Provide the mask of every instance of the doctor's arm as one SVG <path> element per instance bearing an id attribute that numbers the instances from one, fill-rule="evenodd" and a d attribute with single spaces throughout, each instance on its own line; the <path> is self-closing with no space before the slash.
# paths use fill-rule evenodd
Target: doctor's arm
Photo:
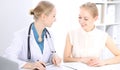
<path id="1" fill-rule="evenodd" d="M 53 45 L 54 41 L 54 36 L 52 31 L 49 31 L 51 36 L 51 40 L 49 40 L 53 42 L 51 42 L 52 44 L 52 46 L 51 46 L 53 50 L 52 51 L 51 55 L 49 57 L 48 63 L 53 64 L 57 66 L 59 66 L 61 62 L 62 59 L 58 56 L 55 50 L 54 43 Z"/>
<path id="2" fill-rule="evenodd" d="M 26 62 L 19 59 L 19 55 L 22 44 L 21 39 L 22 38 L 18 35 L 20 34 L 15 33 L 14 36 L 14 38 L 10 46 L 6 49 L 4 55 L 3 53 L 3 57 L 7 58 L 17 63 L 18 63 L 20 69 L 25 63 L 26 65 Z"/>
<path id="3" fill-rule="evenodd" d="M 21 59 L 20 58 L 21 55 L 24 59 L 25 57 L 19 53 L 24 52 L 23 50 L 22 52 L 22 47 L 24 43 L 22 42 L 24 42 L 23 39 L 24 39 L 23 36 L 22 37 L 19 33 L 15 33 L 15 35 L 13 36 L 15 36 L 10 46 L 5 50 L 5 54 L 2 56 L 4 57 L 9 59 L 17 63 L 18 63 L 20 69 L 23 68 L 33 69 L 36 68 L 44 70 L 45 68 L 40 64 L 43 62 L 40 62 L 30 63 Z M 8 58 L 8 57 L 9 57 L 10 58 Z M 39 65 L 39 66 L 38 67 L 38 65 Z"/>

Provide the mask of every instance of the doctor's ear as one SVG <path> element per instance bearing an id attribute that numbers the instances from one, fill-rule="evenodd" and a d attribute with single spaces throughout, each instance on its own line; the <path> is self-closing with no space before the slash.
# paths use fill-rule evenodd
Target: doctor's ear
<path id="1" fill-rule="evenodd" d="M 40 20 L 45 20 L 47 16 L 47 15 L 43 13 L 44 14 L 41 14 L 40 18 L 42 19 Z"/>

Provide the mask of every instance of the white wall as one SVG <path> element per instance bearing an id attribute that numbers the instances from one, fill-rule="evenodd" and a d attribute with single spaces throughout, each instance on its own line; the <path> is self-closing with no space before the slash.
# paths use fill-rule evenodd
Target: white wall
<path id="1" fill-rule="evenodd" d="M 53 31 L 54 35 L 54 42 L 55 48 L 58 54 L 62 59 L 63 55 L 65 44 L 66 35 L 67 31 L 76 27 L 79 27 L 78 18 L 78 12 L 79 8 L 78 3 L 74 0 L 47 0 L 51 2 L 55 5 L 57 11 L 56 14 L 56 22 L 54 22 L 54 23 L 50 29 Z M 36 3 L 40 0 L 33 0 L 34 5 L 36 5 Z"/>
<path id="2" fill-rule="evenodd" d="M 0 54 L 2 54 L 5 48 L 9 46 L 13 38 L 13 33 L 18 30 L 24 27 L 30 23 L 31 23 L 32 19 L 32 18 L 29 14 L 29 9 L 34 8 L 38 2 L 41 0 L 0 0 Z M 53 3 L 56 7 L 57 11 L 56 18 L 56 22 L 54 22 L 54 23 L 50 29 L 53 31 L 55 37 L 54 40 L 55 48 L 59 56 L 60 55 L 62 58 L 63 54 L 65 45 L 65 40 L 67 31 L 71 29 L 73 29 L 79 27 L 78 19 L 79 7 L 81 4 L 87 1 L 90 1 L 88 0 L 47 0 Z"/>
<path id="3" fill-rule="evenodd" d="M 32 18 L 29 14 L 29 10 L 32 6 L 32 1 L 30 0 L 0 0 L 0 55 L 4 53 L 3 52 L 6 48 L 7 47 L 9 46 L 13 38 L 13 33 L 18 30 L 29 24 L 32 20 Z"/>
<path id="4" fill-rule="evenodd" d="M 56 16 L 56 23 L 55 21 L 51 28 L 53 32 L 55 37 L 54 40 L 55 48 L 59 56 L 63 57 L 63 55 L 65 44 L 66 33 L 70 30 L 76 28 L 80 26 L 78 22 L 79 7 L 80 5 L 86 2 L 91 1 L 96 1 L 96 0 L 46 0 L 52 2 L 56 7 L 57 11 Z M 33 2 L 33 7 L 37 5 L 36 4 L 41 0 L 32 0 Z M 98 0 L 97 1 L 101 1 L 102 0 Z M 120 20 L 118 19 L 117 19 L 118 21 Z M 117 17 L 119 17 L 118 15 Z"/>
<path id="5" fill-rule="evenodd" d="M 32 16 L 29 15 L 29 9 L 33 8 L 37 5 L 40 0 L 0 0 L 0 29 L 0 55 L 4 53 L 2 52 L 10 45 L 12 40 L 13 40 L 13 36 L 14 32 L 24 27 L 30 23 L 31 23 L 32 19 Z M 55 4 L 57 10 L 56 21 L 51 28 L 51 30 L 53 30 L 55 38 L 55 47 L 58 53 L 61 57 L 63 56 L 63 52 L 65 44 L 65 40 L 66 34 L 69 29 L 74 28 L 79 25 L 77 21 L 78 15 L 78 10 L 80 10 L 76 8 L 79 8 L 79 4 L 78 2 L 74 0 L 75 1 L 69 0 L 48 0 L 51 2 Z"/>

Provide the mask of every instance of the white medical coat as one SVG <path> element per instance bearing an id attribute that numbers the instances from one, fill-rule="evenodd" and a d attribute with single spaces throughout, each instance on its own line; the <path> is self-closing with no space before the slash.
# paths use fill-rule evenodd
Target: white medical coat
<path id="1" fill-rule="evenodd" d="M 28 39 L 28 31 L 29 27 L 24 29 L 23 29 L 15 33 L 15 38 L 13 40 L 12 44 L 6 49 L 5 54 L 4 56 L 7 57 L 7 58 L 12 60 L 18 63 L 19 65 L 19 67 L 21 67 L 28 61 L 27 56 L 28 46 L 27 41 L 28 43 L 27 37 Z M 30 43 L 31 57 L 31 61 L 35 61 L 33 62 L 40 60 L 38 61 L 42 61 L 46 63 L 49 62 L 51 62 L 51 58 L 53 57 L 50 57 L 54 54 L 51 53 L 51 48 L 53 51 L 54 47 L 49 45 L 47 40 L 48 39 L 50 39 L 49 35 L 46 36 L 49 38 L 44 37 L 44 47 L 43 54 L 42 54 L 40 49 L 34 37 L 33 31 L 31 28 Z M 50 43 L 52 43 L 52 42 L 48 42 Z"/>

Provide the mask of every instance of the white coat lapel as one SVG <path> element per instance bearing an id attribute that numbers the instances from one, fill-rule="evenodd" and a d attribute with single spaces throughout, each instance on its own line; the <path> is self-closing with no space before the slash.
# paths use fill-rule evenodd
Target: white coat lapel
<path id="1" fill-rule="evenodd" d="M 31 47 L 31 54 L 34 61 L 38 60 L 42 60 L 43 58 L 42 59 L 43 56 L 39 47 L 34 37 L 33 30 L 31 33 L 31 43 L 30 41 Z"/>
<path id="2" fill-rule="evenodd" d="M 48 38 L 44 37 L 44 46 L 43 57 L 44 57 L 43 61 L 46 62 L 47 62 L 51 53 L 50 46 L 48 43 L 48 39 L 47 41 Z"/>

